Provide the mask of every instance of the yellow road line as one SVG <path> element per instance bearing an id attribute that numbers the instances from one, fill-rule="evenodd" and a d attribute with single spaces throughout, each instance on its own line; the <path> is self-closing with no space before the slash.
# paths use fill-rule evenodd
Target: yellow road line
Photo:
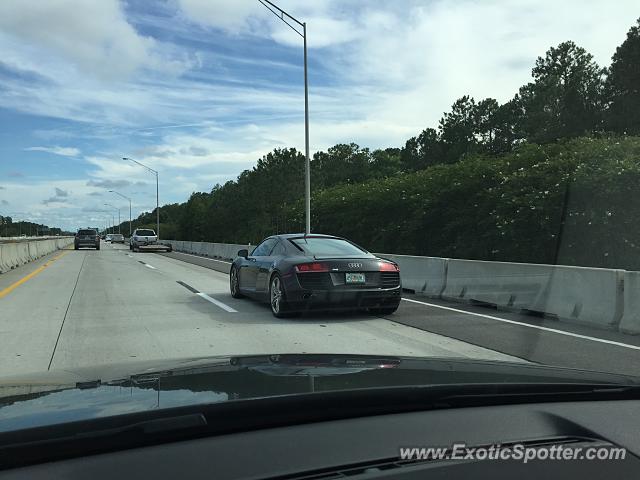
<path id="1" fill-rule="evenodd" d="M 57 260 L 68 253 L 68 251 L 64 251 L 47 262 L 29 274 L 14 283 L 8 287 L 0 291 L 0 299 L 7 295 L 16 288 L 26 282 L 40 273 L 44 270 L 50 265 Z"/>

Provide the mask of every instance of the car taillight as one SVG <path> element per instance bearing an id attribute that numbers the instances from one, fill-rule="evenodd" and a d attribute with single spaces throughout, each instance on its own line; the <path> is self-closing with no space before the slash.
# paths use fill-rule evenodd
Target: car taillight
<path id="1" fill-rule="evenodd" d="M 380 265 L 380 271 L 397 272 L 399 271 L 399 268 L 397 264 L 386 262 L 380 262 L 379 267 Z"/>
<path id="2" fill-rule="evenodd" d="M 310 272 L 329 272 L 329 265 L 322 263 L 307 263 L 305 264 L 300 264 L 295 266 L 295 270 L 299 273 Z"/>

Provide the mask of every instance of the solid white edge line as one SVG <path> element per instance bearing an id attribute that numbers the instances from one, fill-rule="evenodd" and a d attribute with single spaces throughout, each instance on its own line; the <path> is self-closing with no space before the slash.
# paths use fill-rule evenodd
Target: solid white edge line
<path id="1" fill-rule="evenodd" d="M 237 313 L 237 310 L 236 310 L 221 302 L 211 297 L 204 293 L 198 291 L 197 295 L 214 304 L 226 311 L 230 313 Z"/>
<path id="2" fill-rule="evenodd" d="M 231 265 L 232 262 L 223 261 L 223 260 L 212 259 L 210 258 L 197 255 L 185 253 L 183 252 L 174 251 L 168 253 L 177 253 L 181 255 L 191 256 L 194 257 L 207 260 L 226 264 Z"/>
<path id="3" fill-rule="evenodd" d="M 405 298 L 402 298 L 403 301 L 424 305 L 451 311 L 489 319 L 502 322 L 521 326 L 540 330 L 577 338 L 598 342 L 636 350 L 640 350 L 640 346 L 632 345 L 610 340 L 602 339 L 574 333 L 547 327 L 539 326 L 502 318 L 484 314 L 476 313 L 454 308 Z"/>
<path id="4" fill-rule="evenodd" d="M 144 265 L 149 268 L 152 269 L 156 269 L 156 267 L 154 267 L 151 265 L 145 263 Z"/>

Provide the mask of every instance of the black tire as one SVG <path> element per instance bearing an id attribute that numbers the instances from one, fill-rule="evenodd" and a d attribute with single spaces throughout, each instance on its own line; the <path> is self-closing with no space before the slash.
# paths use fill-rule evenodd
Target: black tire
<path id="1" fill-rule="evenodd" d="M 100 250 L 100 246 L 96 246 L 95 250 L 96 249 L 98 252 Z"/>
<path id="2" fill-rule="evenodd" d="M 133 250 L 133 247 L 130 243 L 129 245 L 129 249 L 132 250 Z"/>
<path id="3" fill-rule="evenodd" d="M 74 250 L 79 250 L 79 247 L 76 245 L 74 245 Z"/>
<path id="4" fill-rule="evenodd" d="M 297 312 L 292 312 L 286 298 L 286 293 L 282 284 L 282 279 L 278 273 L 274 273 L 271 278 L 269 284 L 269 302 L 272 314 L 277 318 L 289 318 L 297 315 Z M 279 292 L 278 299 L 274 305 L 274 296 L 276 287 Z"/>
<path id="5" fill-rule="evenodd" d="M 237 299 L 245 297 L 240 293 L 239 286 L 239 281 L 238 270 L 236 267 L 232 267 L 229 275 L 230 281 L 230 292 L 232 297 Z"/>
<path id="6" fill-rule="evenodd" d="M 368 312 L 375 315 L 381 315 L 383 316 L 390 315 L 396 312 L 399 307 L 399 304 L 395 304 L 397 305 L 382 307 L 378 307 L 370 308 L 369 307 Z"/>

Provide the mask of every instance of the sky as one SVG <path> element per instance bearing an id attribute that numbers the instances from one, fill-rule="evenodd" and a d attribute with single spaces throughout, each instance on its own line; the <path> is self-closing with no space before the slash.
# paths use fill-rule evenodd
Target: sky
<path id="1" fill-rule="evenodd" d="M 215 184 L 231 180 L 274 148 L 296 147 L 304 152 L 304 103 L 302 38 L 255 0 L 1 0 L 0 5 L 0 214 L 71 230 L 88 226 L 105 226 L 120 208 L 122 222 L 128 217 L 128 202 L 110 189 L 132 199 L 133 216 L 155 208 L 155 177 L 147 170 L 121 157 L 133 158 L 159 172 L 160 204 L 186 201 L 193 191 L 210 191 Z M 307 24 L 309 81 L 310 143 L 312 152 L 350 141 L 369 148 L 399 147 L 426 127 L 432 127 L 455 100 L 463 95 L 507 101 L 528 81 L 536 58 L 563 41 L 570 40 L 587 49 L 601 66 L 605 66 L 640 14 L 636 0 L 394 0 L 280 0 L 277 5 Z"/>

